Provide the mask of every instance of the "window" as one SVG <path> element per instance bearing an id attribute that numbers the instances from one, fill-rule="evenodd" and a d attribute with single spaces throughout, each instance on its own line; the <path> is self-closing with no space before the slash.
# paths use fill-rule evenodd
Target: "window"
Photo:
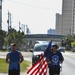
<path id="1" fill-rule="evenodd" d="M 35 47 L 34 51 L 42 51 L 46 50 L 47 46 L 48 45 L 41 45 L 36 47 Z"/>

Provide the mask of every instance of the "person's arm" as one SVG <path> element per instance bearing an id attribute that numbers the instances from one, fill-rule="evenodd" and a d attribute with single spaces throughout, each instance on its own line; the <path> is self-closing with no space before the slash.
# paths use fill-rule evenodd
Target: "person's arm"
<path id="1" fill-rule="evenodd" d="M 49 53 L 46 57 L 46 60 L 48 64 L 51 64 L 50 56 Z"/>
<path id="2" fill-rule="evenodd" d="M 64 58 L 61 52 L 60 55 L 60 63 L 63 63 L 64 59 Z"/>
<path id="3" fill-rule="evenodd" d="M 21 53 L 20 54 L 20 59 L 19 63 L 22 63 L 24 59 Z"/>
<path id="4" fill-rule="evenodd" d="M 7 53 L 6 58 L 6 63 L 10 63 L 9 59 L 9 55 Z"/>

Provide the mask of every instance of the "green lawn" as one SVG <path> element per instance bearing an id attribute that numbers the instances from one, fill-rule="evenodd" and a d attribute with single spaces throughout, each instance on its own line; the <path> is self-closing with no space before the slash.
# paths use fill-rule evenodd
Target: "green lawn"
<path id="1" fill-rule="evenodd" d="M 6 50 L 0 50 L 0 52 L 8 52 L 7 48 Z"/>
<path id="2" fill-rule="evenodd" d="M 0 72 L 5 72 L 5 74 L 8 70 L 8 65 L 9 64 L 5 63 L 5 59 L 1 59 L 0 57 Z"/>
<path id="3" fill-rule="evenodd" d="M 5 61 L 5 59 L 0 58 L 0 72 L 7 73 L 8 71 L 8 66 L 9 66 Z M 29 66 L 30 66 L 31 62 L 30 61 L 26 61 L 24 60 L 21 64 L 21 72 L 23 72 L 27 71 Z"/>

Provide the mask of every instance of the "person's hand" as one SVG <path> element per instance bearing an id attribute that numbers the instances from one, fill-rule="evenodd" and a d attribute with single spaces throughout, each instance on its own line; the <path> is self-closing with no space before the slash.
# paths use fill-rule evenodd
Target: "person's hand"
<path id="1" fill-rule="evenodd" d="M 49 64 L 51 64 L 51 61 L 46 62 Z"/>
<path id="2" fill-rule="evenodd" d="M 60 64 L 64 62 L 62 61 L 60 61 Z"/>
<path id="3" fill-rule="evenodd" d="M 48 59 L 46 59 L 48 64 L 51 64 L 51 61 Z"/>
<path id="4" fill-rule="evenodd" d="M 8 64 L 10 64 L 10 61 L 7 61 Z"/>
<path id="5" fill-rule="evenodd" d="M 19 60 L 18 64 L 22 63 L 20 62 Z"/>

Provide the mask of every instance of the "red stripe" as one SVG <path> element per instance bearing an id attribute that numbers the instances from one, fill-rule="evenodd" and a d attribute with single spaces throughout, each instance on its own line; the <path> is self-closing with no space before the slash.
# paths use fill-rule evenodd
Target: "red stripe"
<path id="1" fill-rule="evenodd" d="M 47 69 L 46 59 L 43 59 L 42 62 L 40 69 L 41 67 L 42 69 L 40 73 L 40 75 L 45 72 L 43 71 L 46 69 Z M 44 67 L 43 68 L 43 66 L 44 66 Z"/>
<path id="2" fill-rule="evenodd" d="M 44 72 L 45 68 L 47 70 L 47 64 L 45 64 L 44 68 L 43 66 L 41 73 L 40 71 L 40 75 L 42 75 L 43 72 L 44 74 L 45 75 L 46 75 L 47 71 L 46 72 Z"/>
<path id="3" fill-rule="evenodd" d="M 46 60 L 43 56 L 39 66 L 38 70 L 35 75 L 37 75 L 38 72 L 40 74 L 38 75 L 42 75 L 43 72 L 44 74 L 44 75 L 48 74 L 47 73 L 47 71 L 45 73 L 44 72 L 45 68 L 47 70 L 47 66 L 48 65 L 44 63 L 46 63 Z M 44 67 L 41 66 L 45 65 L 44 66 Z M 41 73 L 40 71 L 41 69 Z"/>
<path id="4" fill-rule="evenodd" d="M 31 68 L 27 71 L 27 75 L 39 62 L 40 64 L 41 59 L 42 61 L 43 55 L 41 53 L 40 57 L 41 57 Z"/>
<path id="5" fill-rule="evenodd" d="M 30 68 L 27 72 L 27 74 L 37 65 L 39 64 L 40 60 Z"/>
<path id="6" fill-rule="evenodd" d="M 35 75 L 37 75 L 39 73 L 39 75 L 45 74 L 44 75 L 46 75 L 47 74 L 47 66 L 49 65 L 44 63 L 46 63 L 46 59 L 44 59 L 44 55 L 43 54 L 40 55 L 40 59 L 27 72 L 28 75 L 30 73 L 30 75 L 33 75 L 35 73 Z M 43 71 L 46 69 L 46 72 Z M 44 67 L 42 67 L 44 65 Z M 38 65 L 38 66 L 37 66 Z M 37 66 L 37 67 L 36 67 Z M 41 70 L 41 71 L 40 70 Z M 32 72 L 31 71 L 32 71 Z M 31 72 L 31 73 L 30 72 Z M 36 73 L 35 72 L 36 72 Z"/>
<path id="7" fill-rule="evenodd" d="M 36 71 L 38 70 L 38 66 L 37 69 L 36 67 L 30 75 L 33 75 L 35 72 Z M 36 74 L 35 73 L 35 75 L 36 75 Z"/>
<path id="8" fill-rule="evenodd" d="M 44 58 L 44 57 L 41 53 L 40 58 L 41 60 L 40 59 L 40 63 L 38 67 L 38 71 L 34 74 L 37 75 L 39 72 L 39 75 L 40 75 L 40 70 L 42 66 L 42 64 L 40 64 L 44 61 L 42 61 Z"/>

